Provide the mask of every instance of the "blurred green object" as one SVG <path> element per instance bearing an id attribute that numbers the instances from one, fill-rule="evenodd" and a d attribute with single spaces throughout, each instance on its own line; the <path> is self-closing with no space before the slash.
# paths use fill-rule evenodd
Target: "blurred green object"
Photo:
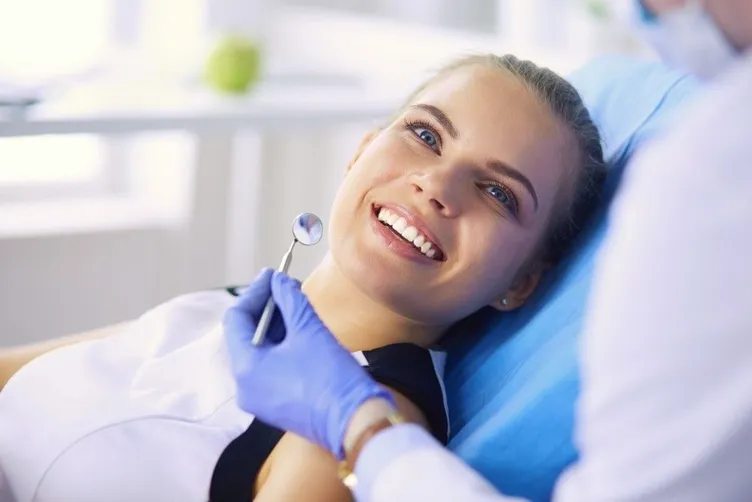
<path id="1" fill-rule="evenodd" d="M 261 76 L 261 61 L 262 51 L 260 45 L 250 40 L 240 36 L 225 36 L 217 44 L 209 55 L 205 69 L 204 76 L 208 84 L 213 88 L 221 92 L 231 94 L 244 94 Z"/>
<path id="2" fill-rule="evenodd" d="M 586 7 L 588 12 L 594 17 L 600 20 L 605 20 L 611 17 L 611 13 L 610 9 L 605 0 L 585 0 Z"/>

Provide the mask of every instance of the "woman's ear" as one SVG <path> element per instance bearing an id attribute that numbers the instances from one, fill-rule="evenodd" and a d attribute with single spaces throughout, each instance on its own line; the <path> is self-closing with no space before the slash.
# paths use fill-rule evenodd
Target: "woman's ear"
<path id="1" fill-rule="evenodd" d="M 531 269 L 531 270 L 523 274 L 515 281 L 510 289 L 489 304 L 491 307 L 501 311 L 512 311 L 522 306 L 528 299 L 536 289 L 544 272 L 549 266 L 542 264 Z"/>
<path id="2" fill-rule="evenodd" d="M 362 138 L 357 148 L 355 153 L 348 163 L 346 168 L 346 172 L 348 172 L 371 142 L 378 134 L 381 131 L 377 129 L 369 132 Z"/>

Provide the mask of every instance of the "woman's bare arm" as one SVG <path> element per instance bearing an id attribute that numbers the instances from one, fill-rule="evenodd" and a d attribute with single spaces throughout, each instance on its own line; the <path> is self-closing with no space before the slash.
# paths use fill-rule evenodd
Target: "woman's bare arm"
<path id="1" fill-rule="evenodd" d="M 354 498 L 338 477 L 336 461 L 329 452 L 298 436 L 287 432 L 273 451 L 260 476 L 260 488 L 254 500 L 261 502 L 294 502 L 302 500 L 313 502 L 351 502 Z M 409 420 L 428 428 L 428 424 L 422 412 L 411 401 L 393 390 L 399 411 Z"/>
<path id="2" fill-rule="evenodd" d="M 37 357 L 58 348 L 81 342 L 102 338 L 119 332 L 129 325 L 130 321 L 121 323 L 73 335 L 63 337 L 37 343 L 14 347 L 0 348 L 0 391 L 12 376 L 23 366 Z"/>

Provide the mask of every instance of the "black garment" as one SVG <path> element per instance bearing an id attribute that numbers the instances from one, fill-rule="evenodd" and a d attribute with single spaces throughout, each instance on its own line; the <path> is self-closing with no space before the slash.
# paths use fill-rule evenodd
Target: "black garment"
<path id="1" fill-rule="evenodd" d="M 367 362 L 365 366 L 375 380 L 398 391 L 412 402 L 423 412 L 435 437 L 445 445 L 448 440 L 448 425 L 444 389 L 440 378 L 441 368 L 437 368 L 430 351 L 409 343 L 400 343 L 361 353 Z M 230 443 L 220 456 L 213 473 L 210 489 L 210 502 L 246 502 L 250 500 L 254 483 L 263 464 L 285 432 L 255 418 L 246 431 Z"/>

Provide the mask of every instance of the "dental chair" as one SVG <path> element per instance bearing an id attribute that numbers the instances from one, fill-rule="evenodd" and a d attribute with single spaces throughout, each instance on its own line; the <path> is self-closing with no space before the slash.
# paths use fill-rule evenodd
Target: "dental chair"
<path id="1" fill-rule="evenodd" d="M 500 313 L 486 309 L 455 328 L 444 343 L 449 353 L 445 377 L 452 430 L 449 447 L 504 493 L 536 502 L 550 500 L 556 479 L 566 467 L 577 459 L 578 453 L 573 440 L 574 409 L 579 387 L 577 348 L 595 256 L 607 230 L 607 210 L 631 155 L 638 148 L 661 134 L 697 91 L 697 82 L 656 62 L 620 56 L 608 56 L 595 60 L 570 76 L 569 80 L 578 89 L 603 135 L 606 158 L 609 164 L 603 206 L 596 213 L 570 253 L 548 276 L 529 303 L 514 313 Z"/>

